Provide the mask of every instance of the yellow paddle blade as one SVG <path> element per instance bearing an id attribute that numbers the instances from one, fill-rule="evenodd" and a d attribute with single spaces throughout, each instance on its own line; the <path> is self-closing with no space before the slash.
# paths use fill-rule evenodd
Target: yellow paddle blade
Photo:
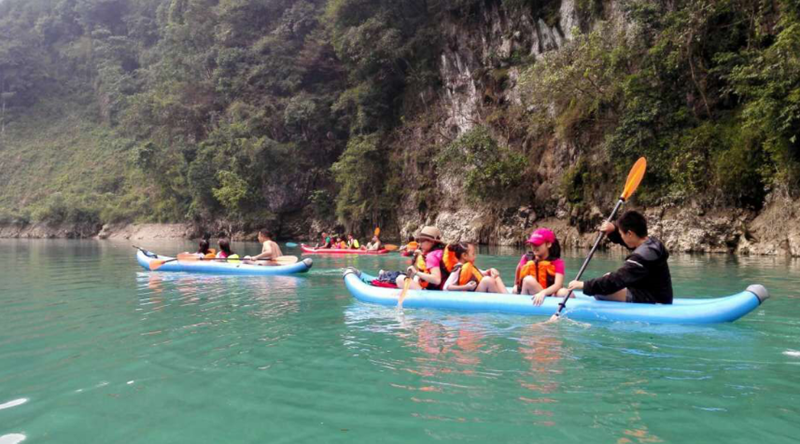
<path id="1" fill-rule="evenodd" d="M 383 248 L 389 251 L 395 251 L 399 249 L 400 248 L 396 245 L 391 244 L 387 244 L 383 246 Z"/>
<path id="2" fill-rule="evenodd" d="M 641 156 L 633 166 L 630 171 L 626 181 L 625 187 L 620 198 L 624 201 L 627 201 L 630 196 L 636 191 L 642 180 L 646 171 L 647 163 L 645 158 Z"/>
<path id="3" fill-rule="evenodd" d="M 278 265 L 290 265 L 298 262 L 298 257 L 294 256 L 281 256 L 276 258 L 271 262 L 275 262 Z"/>
<path id="4" fill-rule="evenodd" d="M 149 263 L 149 267 L 151 271 L 155 271 L 161 267 L 167 261 L 163 260 L 156 260 Z"/>

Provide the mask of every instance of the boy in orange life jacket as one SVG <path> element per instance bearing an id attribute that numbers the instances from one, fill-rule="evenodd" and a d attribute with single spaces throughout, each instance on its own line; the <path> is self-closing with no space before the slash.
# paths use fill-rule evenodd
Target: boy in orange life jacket
<path id="1" fill-rule="evenodd" d="M 525 295 L 534 295 L 533 304 L 537 306 L 542 304 L 546 296 L 554 296 L 563 286 L 564 282 L 565 266 L 563 261 L 560 257 L 560 245 L 555 235 L 551 230 L 544 228 L 538 228 L 526 242 L 531 245 L 531 250 L 523 256 L 517 267 L 514 292 Z"/>
<path id="2" fill-rule="evenodd" d="M 442 289 L 445 291 L 471 291 L 493 293 L 507 293 L 507 290 L 496 269 L 492 269 L 484 271 L 476 267 L 474 263 L 477 257 L 476 246 L 471 243 L 459 243 L 448 246 L 449 250 L 453 252 L 458 260 Z"/>

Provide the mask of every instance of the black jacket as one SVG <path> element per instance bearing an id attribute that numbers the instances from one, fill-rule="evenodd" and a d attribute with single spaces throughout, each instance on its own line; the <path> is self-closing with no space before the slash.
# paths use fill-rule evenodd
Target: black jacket
<path id="1" fill-rule="evenodd" d="M 632 302 L 643 303 L 650 303 L 673 304 L 673 293 L 670 273 L 667 261 L 670 254 L 658 239 L 650 236 L 646 241 L 632 252 L 627 258 L 623 266 L 616 271 L 595 279 L 585 281 L 583 292 L 587 295 L 607 295 L 626 288 L 632 298 Z M 608 236 L 609 241 L 625 246 L 617 230 Z"/>

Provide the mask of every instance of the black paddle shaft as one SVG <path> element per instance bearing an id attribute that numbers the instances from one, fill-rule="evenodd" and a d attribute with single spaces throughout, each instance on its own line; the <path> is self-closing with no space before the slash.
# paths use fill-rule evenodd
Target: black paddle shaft
<path id="1" fill-rule="evenodd" d="M 589 263 L 603 238 L 605 237 L 605 232 L 601 232 L 598 236 L 586 259 L 583 263 L 575 279 L 573 280 L 579 280 L 585 271 Z M 624 199 L 620 198 L 611 213 L 606 222 L 611 222 L 615 217 L 620 207 L 625 201 Z M 572 290 L 571 289 L 561 303 L 559 303 L 559 308 L 555 315 L 559 316 L 565 307 L 567 302 L 572 294 Z"/>

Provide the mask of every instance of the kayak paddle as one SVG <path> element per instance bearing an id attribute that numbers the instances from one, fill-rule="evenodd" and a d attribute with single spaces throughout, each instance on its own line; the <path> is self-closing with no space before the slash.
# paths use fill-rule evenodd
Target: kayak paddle
<path id="1" fill-rule="evenodd" d="M 293 242 L 287 242 L 285 245 L 290 248 L 293 248 L 298 246 L 298 244 Z"/>
<path id="2" fill-rule="evenodd" d="M 398 302 L 398 307 L 402 309 L 402 304 L 409 290 L 410 285 L 413 277 L 406 275 L 404 282 L 403 288 L 399 297 Z M 415 256 L 411 266 L 417 271 L 416 262 L 416 256 Z"/>
<path id="3" fill-rule="evenodd" d="M 384 249 L 390 251 L 394 251 L 398 250 L 399 247 L 396 245 L 391 244 L 387 244 L 383 246 Z"/>
<path id="4" fill-rule="evenodd" d="M 413 279 L 409 276 L 406 276 L 402 290 L 398 300 L 398 307 L 402 309 L 402 304 L 409 290 L 411 281 Z"/>
<path id="5" fill-rule="evenodd" d="M 647 164 L 645 158 L 641 156 L 632 167 L 626 180 L 625 186 L 619 199 L 608 218 L 606 222 L 612 222 L 622 204 L 634 193 L 640 184 L 645 174 Z M 584 261 L 575 279 L 573 280 L 579 280 L 584 272 L 603 238 L 605 237 L 605 232 L 601 232 L 596 239 L 587 257 Z M 567 302 L 573 293 L 571 289 L 559 305 L 558 311 L 552 315 L 549 321 L 557 320 L 565 307 Z"/>

